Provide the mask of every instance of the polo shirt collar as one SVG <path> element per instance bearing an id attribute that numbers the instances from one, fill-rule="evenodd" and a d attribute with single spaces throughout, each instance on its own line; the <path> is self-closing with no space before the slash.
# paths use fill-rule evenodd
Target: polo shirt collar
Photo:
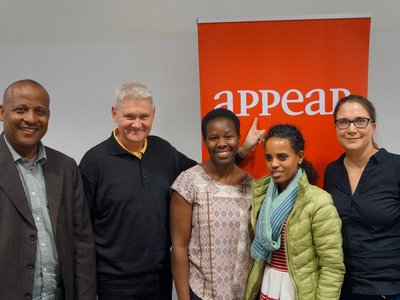
<path id="1" fill-rule="evenodd" d="M 147 138 L 145 138 L 144 143 L 141 150 L 138 152 L 132 151 L 130 150 L 121 143 L 117 137 L 118 133 L 118 128 L 115 128 L 112 134 L 112 136 L 115 141 L 118 145 L 121 150 L 121 148 L 124 150 L 123 153 L 127 152 L 131 154 L 140 159 L 142 158 L 147 148 L 148 143 L 147 142 Z M 121 154 L 120 152 L 119 154 Z"/>

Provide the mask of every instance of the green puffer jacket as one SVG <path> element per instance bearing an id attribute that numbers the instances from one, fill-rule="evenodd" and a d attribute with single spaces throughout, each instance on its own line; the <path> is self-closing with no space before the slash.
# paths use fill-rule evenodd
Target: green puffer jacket
<path id="1" fill-rule="evenodd" d="M 341 229 L 341 222 L 331 197 L 327 192 L 309 183 L 304 170 L 299 183 L 298 196 L 291 212 L 288 217 L 286 227 L 286 253 L 288 270 L 293 284 L 297 300 L 328 300 L 339 299 L 345 269 L 343 259 Z M 266 176 L 252 182 L 253 195 L 251 221 L 253 230 L 255 231 L 258 215 L 270 181 L 270 176 Z M 247 283 L 245 299 L 257 299 L 261 288 L 262 279 L 265 266 L 265 262 L 254 261 Z"/>

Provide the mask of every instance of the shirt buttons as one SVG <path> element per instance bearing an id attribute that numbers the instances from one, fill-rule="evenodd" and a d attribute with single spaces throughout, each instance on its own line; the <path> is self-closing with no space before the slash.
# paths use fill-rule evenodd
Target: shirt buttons
<path id="1" fill-rule="evenodd" d="M 25 266 L 29 269 L 33 269 L 34 267 L 34 265 L 30 263 Z"/>
<path id="2" fill-rule="evenodd" d="M 32 235 L 29 236 L 29 238 L 31 241 L 35 241 L 36 240 L 36 236 L 32 234 Z"/>
<path id="3" fill-rule="evenodd" d="M 32 294 L 28 293 L 25 293 L 24 298 L 27 299 L 32 299 Z"/>

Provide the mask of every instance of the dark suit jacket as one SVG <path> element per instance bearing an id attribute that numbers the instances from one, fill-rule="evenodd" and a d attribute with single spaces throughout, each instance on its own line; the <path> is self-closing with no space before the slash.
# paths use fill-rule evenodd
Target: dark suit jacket
<path id="1" fill-rule="evenodd" d="M 50 148 L 46 147 L 47 162 L 43 166 L 50 216 L 58 252 L 61 272 L 65 293 L 65 300 L 90 300 L 95 299 L 96 291 L 95 256 L 93 234 L 86 202 L 84 196 L 80 173 L 74 160 L 63 154 Z M 0 299 L 8 300 L 21 299 L 29 299 L 32 293 L 33 287 L 37 237 L 37 231 L 16 165 L 2 135 L 0 139 Z"/>

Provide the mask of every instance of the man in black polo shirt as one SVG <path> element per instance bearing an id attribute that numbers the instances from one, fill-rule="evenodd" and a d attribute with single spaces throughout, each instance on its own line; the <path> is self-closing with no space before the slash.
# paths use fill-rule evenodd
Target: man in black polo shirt
<path id="1" fill-rule="evenodd" d="M 112 116 L 117 126 L 109 138 L 91 149 L 85 154 L 80 164 L 86 196 L 88 201 L 95 234 L 97 261 L 98 300 L 137 299 L 172 299 L 172 279 L 170 267 L 169 206 L 170 202 L 170 187 L 178 174 L 197 163 L 178 151 L 166 141 L 156 136 L 149 135 L 154 118 L 154 106 L 150 90 L 144 85 L 137 83 L 125 83 L 117 91 L 115 104 L 112 108 Z M 258 140 L 263 137 L 264 130 L 256 130 L 256 122 L 250 131 L 247 147 L 242 147 L 242 153 L 246 154 L 246 149 L 254 148 Z"/>

